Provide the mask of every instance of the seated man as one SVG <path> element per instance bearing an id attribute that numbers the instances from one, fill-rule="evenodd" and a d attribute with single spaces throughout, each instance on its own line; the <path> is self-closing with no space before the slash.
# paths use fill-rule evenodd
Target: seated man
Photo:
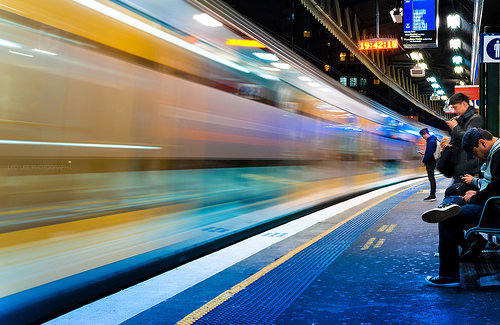
<path id="1" fill-rule="evenodd" d="M 468 191 L 463 197 L 457 196 L 446 196 L 442 204 L 437 208 L 426 211 L 422 215 L 422 219 L 427 222 L 439 223 L 439 258 L 440 264 L 439 275 L 434 277 L 429 276 L 424 280 L 430 285 L 446 287 L 456 287 L 460 285 L 459 278 L 459 257 L 458 246 L 466 247 L 463 231 L 477 225 L 485 202 L 490 197 L 500 195 L 500 149 L 500 141 L 486 130 L 472 128 L 466 132 L 462 140 L 462 147 L 467 153 L 468 160 L 473 157 L 486 159 L 486 169 L 484 175 L 485 181 L 481 182 L 480 191 Z M 476 240 L 480 246 L 472 244 L 467 254 L 473 254 L 481 251 L 487 241 L 481 236 L 477 236 Z"/>

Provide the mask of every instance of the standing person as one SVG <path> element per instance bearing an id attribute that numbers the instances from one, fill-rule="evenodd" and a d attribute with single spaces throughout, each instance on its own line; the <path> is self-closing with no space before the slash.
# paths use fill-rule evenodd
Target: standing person
<path id="1" fill-rule="evenodd" d="M 450 134 L 451 136 L 450 145 L 457 147 L 461 146 L 463 136 L 471 128 L 484 128 L 484 120 L 469 103 L 469 97 L 462 93 L 456 93 L 449 98 L 449 103 L 454 109 L 458 117 L 445 122 L 451 130 Z M 474 175 L 480 173 L 480 168 L 483 162 L 479 159 L 474 159 L 467 162 L 465 150 L 460 149 L 458 153 L 458 160 L 453 173 L 453 183 L 458 183 L 462 182 L 461 177 L 462 175 L 469 174 Z"/>
<path id="2" fill-rule="evenodd" d="M 434 157 L 435 152 L 437 147 L 437 139 L 434 135 L 430 135 L 427 128 L 423 128 L 419 132 L 422 138 L 426 140 L 426 144 L 425 153 L 422 151 L 418 152 L 424 156 L 422 161 L 425 165 L 427 173 L 428 178 L 430 183 L 430 195 L 423 200 L 426 201 L 436 201 L 436 183 L 435 179 L 434 172 L 436 165 L 436 161 Z"/>
<path id="3" fill-rule="evenodd" d="M 445 287 L 460 287 L 459 260 L 458 246 L 467 247 L 464 237 L 464 231 L 478 224 L 486 200 L 491 197 L 500 195 L 500 141 L 489 132 L 481 129 L 472 128 L 463 135 L 462 147 L 466 152 L 469 158 L 473 156 L 477 158 L 486 159 L 486 168 L 483 182 L 481 182 L 479 191 L 469 191 L 463 196 L 447 196 L 440 207 L 429 210 L 422 214 L 422 219 L 427 222 L 439 222 L 439 275 L 434 277 L 429 276 L 424 279 L 429 285 Z M 486 240 L 479 234 L 459 259 L 471 258 L 480 253 L 486 244 Z M 496 219 L 500 221 L 497 211 Z"/>

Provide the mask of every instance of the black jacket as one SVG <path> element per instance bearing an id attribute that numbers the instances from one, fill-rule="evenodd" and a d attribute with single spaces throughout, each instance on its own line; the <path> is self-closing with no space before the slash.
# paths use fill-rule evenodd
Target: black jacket
<path id="1" fill-rule="evenodd" d="M 484 128 L 484 122 L 483 117 L 480 116 L 472 106 L 470 106 L 465 113 L 457 119 L 458 125 L 450 132 L 451 138 L 450 144 L 457 147 L 461 146 L 463 135 L 471 128 Z M 479 159 L 474 159 L 467 161 L 466 156 L 466 152 L 461 148 L 458 155 L 458 163 L 456 164 L 453 176 L 456 181 L 460 181 L 460 175 L 469 174 L 475 175 L 480 172 L 480 168 L 483 163 L 483 161 Z"/>

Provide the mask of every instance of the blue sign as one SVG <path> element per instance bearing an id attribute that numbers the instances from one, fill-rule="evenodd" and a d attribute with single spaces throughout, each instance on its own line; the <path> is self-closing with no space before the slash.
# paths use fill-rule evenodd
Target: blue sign
<path id="1" fill-rule="evenodd" d="M 481 34 L 481 40 L 483 45 L 482 48 L 482 62 L 489 63 L 500 63 L 500 34 Z"/>
<path id="2" fill-rule="evenodd" d="M 403 46 L 406 48 L 422 48 L 437 47 L 437 26 L 436 22 L 437 12 L 436 0 L 404 0 L 403 11 L 403 15 L 404 19 L 403 24 Z"/>

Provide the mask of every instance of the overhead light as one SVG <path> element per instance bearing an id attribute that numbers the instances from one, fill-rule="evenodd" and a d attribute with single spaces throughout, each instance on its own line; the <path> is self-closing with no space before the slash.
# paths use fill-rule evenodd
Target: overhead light
<path id="1" fill-rule="evenodd" d="M 290 65 L 285 63 L 274 62 L 270 64 L 274 66 L 277 68 L 287 70 L 285 69 L 290 69 L 291 67 Z"/>
<path id="2" fill-rule="evenodd" d="M 445 91 L 441 89 L 439 89 L 439 91 L 438 89 L 436 93 L 439 95 L 444 95 L 445 93 Z"/>
<path id="3" fill-rule="evenodd" d="M 202 14 L 198 14 L 193 16 L 193 19 L 206 26 L 211 27 L 221 27 L 222 25 L 222 23 L 221 23 L 207 14 L 203 13 Z"/>
<path id="4" fill-rule="evenodd" d="M 444 95 L 442 97 L 441 95 L 441 100 L 447 100 L 448 98 L 448 96 Z"/>
<path id="5" fill-rule="evenodd" d="M 448 15 L 447 18 L 447 22 L 448 28 L 453 29 L 460 27 L 461 22 L 461 18 L 458 14 L 454 14 L 452 15 Z"/>
<path id="6" fill-rule="evenodd" d="M 429 77 L 426 79 L 427 81 L 432 83 L 436 83 L 437 81 L 435 77 L 431 76 L 432 77 Z"/>
<path id="7" fill-rule="evenodd" d="M 459 65 L 457 64 L 462 64 L 463 60 L 462 56 L 456 55 L 452 57 L 452 61 L 453 63 Z"/>
<path id="8" fill-rule="evenodd" d="M 280 69 L 271 67 L 261 67 L 259 68 L 265 70 L 270 71 L 281 71 Z"/>
<path id="9" fill-rule="evenodd" d="M 154 36 L 202 56 L 237 70 L 247 73 L 251 72 L 243 67 L 216 54 L 210 52 L 186 41 L 172 35 L 166 32 L 126 14 L 94 0 L 73 0 L 73 1 L 99 12 L 121 22 Z"/>
<path id="10" fill-rule="evenodd" d="M 463 73 L 464 70 L 462 66 L 455 66 L 454 69 L 455 73 L 459 74 Z"/>
<path id="11" fill-rule="evenodd" d="M 4 39 L 0 39 L 0 46 L 8 47 L 13 48 L 19 48 L 23 47 L 21 45 Z"/>
<path id="12" fill-rule="evenodd" d="M 320 88 L 319 90 L 324 92 L 328 92 L 331 90 L 328 88 L 322 87 L 324 88 Z"/>
<path id="13" fill-rule="evenodd" d="M 464 85 L 466 84 L 462 81 L 460 81 L 459 83 L 460 85 Z"/>
<path id="14" fill-rule="evenodd" d="M 457 38 L 453 38 L 455 39 L 450 39 L 449 44 L 450 44 L 450 48 L 455 49 L 460 49 L 461 47 L 461 40 Z"/>
<path id="15" fill-rule="evenodd" d="M 432 88 L 437 89 L 442 87 L 437 83 L 432 83 L 431 86 Z"/>
<path id="16" fill-rule="evenodd" d="M 280 59 L 275 55 L 270 53 L 260 52 L 255 52 L 252 54 L 259 58 L 263 60 L 270 61 L 277 61 Z"/>
<path id="17" fill-rule="evenodd" d="M 308 77 L 304 76 L 299 76 L 298 79 L 303 81 L 308 82 L 312 81 L 312 79 Z"/>
<path id="18" fill-rule="evenodd" d="M 307 84 L 313 87 L 320 87 L 321 85 L 319 83 L 311 82 Z"/>
<path id="19" fill-rule="evenodd" d="M 428 68 L 427 64 L 423 62 L 418 64 L 422 69 L 427 70 Z"/>
<path id="20" fill-rule="evenodd" d="M 414 51 L 410 53 L 410 55 L 411 59 L 415 61 L 419 61 L 423 59 L 423 56 L 421 52 Z"/>

